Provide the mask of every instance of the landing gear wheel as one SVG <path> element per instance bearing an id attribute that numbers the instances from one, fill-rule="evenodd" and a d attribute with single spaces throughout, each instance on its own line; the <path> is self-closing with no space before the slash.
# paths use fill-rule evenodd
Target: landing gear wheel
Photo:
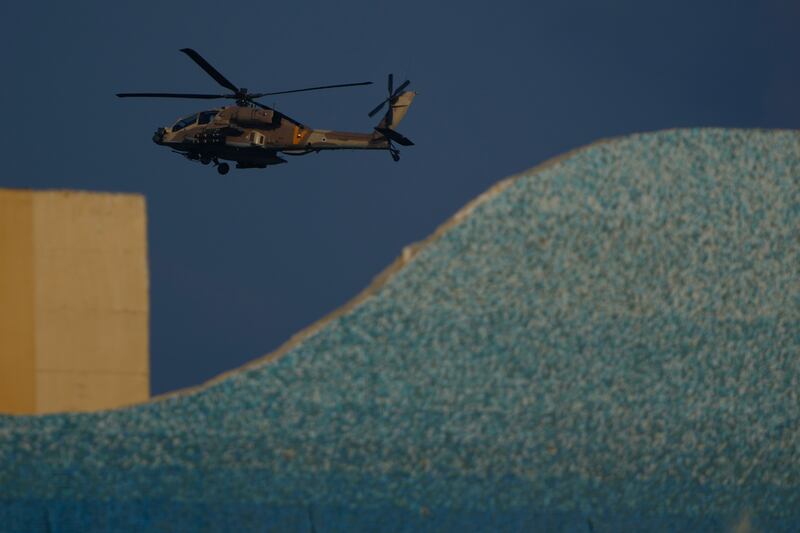
<path id="1" fill-rule="evenodd" d="M 208 165 L 211 161 L 211 159 L 209 157 L 201 156 L 200 160 L 201 164 L 206 165 Z"/>
<path id="2" fill-rule="evenodd" d="M 224 175 L 228 173 L 230 168 L 228 164 L 226 163 L 220 163 L 217 168 L 218 173 L 222 175 Z"/>

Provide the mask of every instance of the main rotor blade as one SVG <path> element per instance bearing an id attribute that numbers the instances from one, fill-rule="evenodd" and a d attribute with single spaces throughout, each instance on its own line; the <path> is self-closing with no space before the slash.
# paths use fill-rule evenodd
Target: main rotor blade
<path id="1" fill-rule="evenodd" d="M 284 94 L 317 90 L 336 88 L 358 86 L 369 85 L 374 82 L 369 81 L 364 82 L 342 84 L 321 86 L 320 86 L 291 90 L 272 92 L 249 94 L 250 98 L 259 98 L 264 96 Z"/>
<path id="2" fill-rule="evenodd" d="M 153 97 L 176 98 L 208 99 L 230 98 L 234 98 L 234 95 L 204 94 L 180 93 L 118 93 L 115 95 L 122 98 L 127 97 Z"/>
<path id="3" fill-rule="evenodd" d="M 205 60 L 201 55 L 191 48 L 185 48 L 180 50 L 182 52 L 186 54 L 222 86 L 229 89 L 235 93 L 239 92 L 239 89 L 231 82 L 227 79 Z"/>
<path id="4" fill-rule="evenodd" d="M 273 109 L 267 106 L 255 101 L 251 99 L 248 99 L 249 102 L 254 105 L 260 108 L 267 110 L 274 111 Z"/>

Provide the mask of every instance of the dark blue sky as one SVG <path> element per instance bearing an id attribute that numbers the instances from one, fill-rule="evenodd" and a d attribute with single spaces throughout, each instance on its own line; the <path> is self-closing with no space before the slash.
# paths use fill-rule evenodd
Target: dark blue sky
<path id="1" fill-rule="evenodd" d="M 210 1 L 143 3 L 95 2 L 7 2 L 0 5 L 0 64 L 3 70 L 2 187 L 65 188 L 142 192 L 148 201 L 151 286 L 152 392 L 157 393 L 196 384 L 274 349 L 296 332 L 350 299 L 399 254 L 403 246 L 428 235 L 462 205 L 500 179 L 599 138 L 655 129 L 695 126 L 797 128 L 800 123 L 800 2 L 661 2 L 580 0 L 569 2 L 305 2 L 228 4 Z M 396 165 L 386 153 L 339 152 L 310 155 L 267 170 L 235 170 L 223 177 L 151 143 L 152 130 L 207 105 L 190 100 L 116 99 L 119 91 L 219 92 L 220 87 L 177 49 L 194 47 L 233 82 L 257 92 L 373 79 L 375 86 L 278 97 L 264 102 L 313 127 L 369 132 L 376 121 L 365 114 L 383 98 L 386 73 L 409 77 L 419 95 L 399 130 L 416 142 Z"/>

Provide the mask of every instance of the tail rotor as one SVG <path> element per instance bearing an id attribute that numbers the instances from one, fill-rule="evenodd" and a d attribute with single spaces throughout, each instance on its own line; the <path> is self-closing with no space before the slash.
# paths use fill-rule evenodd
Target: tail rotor
<path id="1" fill-rule="evenodd" d="M 388 108 L 384 119 L 375 130 L 383 136 L 388 142 L 388 149 L 394 161 L 399 161 L 399 150 L 391 143 L 395 142 L 403 146 L 410 146 L 414 144 L 411 140 L 391 128 L 394 122 L 393 109 L 398 100 L 403 94 L 403 90 L 410 84 L 410 80 L 406 80 L 400 84 L 397 88 L 393 88 L 393 74 L 388 74 L 387 93 L 387 97 L 367 114 L 371 117 L 376 115 L 384 106 L 388 104 Z M 398 117 L 398 122 L 402 118 L 402 114 Z M 400 107 L 407 107 L 407 102 L 405 105 Z"/>
<path id="2" fill-rule="evenodd" d="M 387 113 L 387 123 L 392 124 L 392 106 L 405 88 L 410 84 L 410 80 L 406 80 L 393 90 L 393 74 L 388 74 L 388 96 L 372 110 L 367 114 L 371 117 L 378 113 L 388 102 L 389 106 Z"/>

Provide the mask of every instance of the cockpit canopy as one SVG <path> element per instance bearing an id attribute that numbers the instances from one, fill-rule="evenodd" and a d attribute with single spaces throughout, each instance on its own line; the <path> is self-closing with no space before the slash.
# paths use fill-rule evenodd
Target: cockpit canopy
<path id="1" fill-rule="evenodd" d="M 172 132 L 175 132 L 192 125 L 196 123 L 201 125 L 210 123 L 219 111 L 215 110 L 210 110 L 194 114 L 180 119 L 172 127 Z"/>

